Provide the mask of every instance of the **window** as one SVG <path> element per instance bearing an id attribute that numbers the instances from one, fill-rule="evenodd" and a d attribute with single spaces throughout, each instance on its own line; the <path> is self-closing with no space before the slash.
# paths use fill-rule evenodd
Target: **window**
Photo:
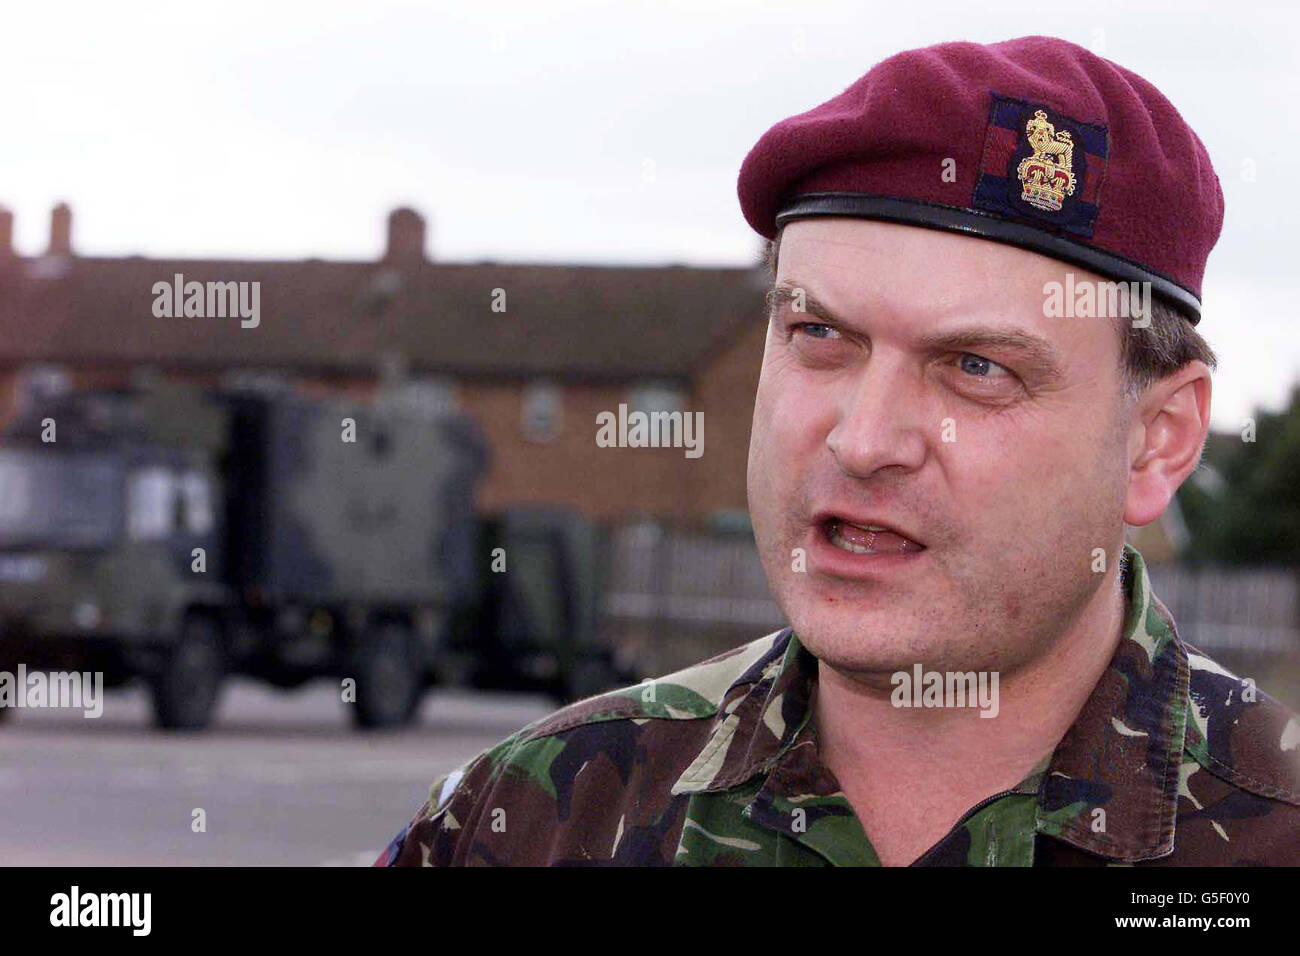
<path id="1" fill-rule="evenodd" d="M 197 472 L 187 472 L 181 478 L 180 491 L 184 504 L 183 526 L 187 533 L 198 535 L 204 535 L 210 532 L 214 524 L 212 501 L 211 486 L 206 476 Z"/>
<path id="2" fill-rule="evenodd" d="M 559 385 L 549 381 L 538 381 L 528 385 L 524 391 L 523 398 L 521 427 L 524 437 L 529 441 L 541 443 L 553 441 L 562 431 L 562 393 Z"/>
<path id="3" fill-rule="evenodd" d="M 177 524 L 178 514 L 178 487 L 171 472 L 162 467 L 149 467 L 132 472 L 128 481 L 128 511 L 127 528 L 129 537 L 135 540 L 154 540 L 165 537 L 172 533 Z"/>
<path id="4" fill-rule="evenodd" d="M 72 383 L 70 374 L 64 367 L 39 364 L 26 367 L 20 371 L 17 384 L 18 403 L 21 408 L 27 409 L 60 395 L 69 393 Z"/>
<path id="5" fill-rule="evenodd" d="M 637 385 L 631 391 L 627 402 L 629 412 L 639 411 L 648 413 L 659 412 L 680 412 L 685 410 L 686 396 L 680 388 L 670 383 L 648 382 Z"/>
<path id="6" fill-rule="evenodd" d="M 120 519 L 122 490 L 121 471 L 118 461 L 108 455 L 39 449 L 0 448 L 0 548 L 25 546 L 48 547 L 92 547 L 107 544 L 116 533 Z"/>
<path id="7" fill-rule="evenodd" d="M 449 380 L 433 377 L 419 377 L 382 385 L 375 399 L 377 405 L 394 408 L 429 418 L 435 418 L 452 413 L 459 407 L 454 383 Z"/>

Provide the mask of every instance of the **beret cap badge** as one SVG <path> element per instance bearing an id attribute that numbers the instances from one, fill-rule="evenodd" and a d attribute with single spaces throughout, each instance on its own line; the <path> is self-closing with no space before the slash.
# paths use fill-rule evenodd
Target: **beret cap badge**
<path id="1" fill-rule="evenodd" d="M 1026 125 L 1026 136 L 1034 153 L 1017 164 L 1017 177 L 1022 184 L 1021 199 L 1037 208 L 1049 211 L 1060 211 L 1067 195 L 1074 195 L 1076 178 L 1072 168 L 1072 156 L 1074 145 L 1068 130 L 1057 131 L 1043 110 L 1036 110 Z"/>
<path id="2" fill-rule="evenodd" d="M 1105 125 L 1081 123 L 1039 102 L 1029 102 L 993 93 L 980 172 L 971 205 L 1014 218 L 1036 220 L 1062 232 L 1091 237 L 1100 208 L 1100 193 L 1109 158 L 1109 136 Z"/>

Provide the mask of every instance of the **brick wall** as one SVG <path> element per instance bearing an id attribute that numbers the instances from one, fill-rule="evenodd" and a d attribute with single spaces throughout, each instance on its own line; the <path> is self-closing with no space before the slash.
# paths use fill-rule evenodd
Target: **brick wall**
<path id="1" fill-rule="evenodd" d="M 694 501 L 696 514 L 702 516 L 719 509 L 747 510 L 746 471 L 754 404 L 766 334 L 766 322 L 756 317 L 701 370 L 696 379 L 696 405 L 705 412 L 705 455 L 695 463 Z"/>
<path id="2" fill-rule="evenodd" d="M 487 509 L 532 504 L 571 506 L 600 519 L 626 519 L 645 516 L 695 521 L 719 510 L 745 510 L 745 472 L 753 399 L 763 347 L 764 328 L 758 322 L 710 358 L 685 394 L 685 412 L 704 412 L 704 455 L 688 460 L 682 448 L 600 448 L 596 443 L 598 413 L 615 411 L 632 398 L 635 383 L 603 384 L 559 382 L 560 428 L 549 442 L 532 441 L 524 434 L 523 413 L 528 381 L 461 380 L 452 387 L 457 402 L 479 423 L 492 450 L 492 460 L 479 490 L 479 506 Z M 372 377 L 294 377 L 296 390 L 305 396 L 344 395 L 361 400 L 371 398 L 376 386 Z M 78 390 L 128 385 L 138 374 L 127 367 L 69 366 L 69 385 Z M 21 374 L 13 369 L 0 376 L 0 420 L 11 415 Z M 168 369 L 161 373 L 170 379 L 213 388 L 221 382 L 220 372 Z"/>
<path id="3" fill-rule="evenodd" d="M 598 413 L 606 411 L 617 412 L 618 404 L 628 402 L 631 386 L 560 384 L 560 402 L 562 422 L 553 440 L 543 443 L 528 440 L 521 427 L 526 383 L 462 383 L 457 390 L 462 407 L 479 422 L 492 448 L 493 461 L 480 489 L 480 506 L 488 509 L 517 504 L 556 504 L 573 506 L 594 517 L 619 518 L 645 514 L 679 517 L 693 516 L 693 469 L 711 455 L 707 417 L 705 428 L 705 456 L 700 459 L 687 459 L 679 448 L 600 448 L 596 442 Z"/>

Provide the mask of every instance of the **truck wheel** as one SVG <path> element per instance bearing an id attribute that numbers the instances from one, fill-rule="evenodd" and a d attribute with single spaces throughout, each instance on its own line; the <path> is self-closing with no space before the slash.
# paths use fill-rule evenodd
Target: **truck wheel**
<path id="1" fill-rule="evenodd" d="M 390 728 L 408 725 L 414 717 L 421 697 L 422 683 L 410 630 L 400 623 L 390 622 L 376 627 L 366 634 L 356 652 L 352 671 L 356 681 L 356 702 L 350 710 L 355 724 L 363 728 Z"/>
<path id="2" fill-rule="evenodd" d="M 156 726 L 169 729 L 201 729 L 207 725 L 215 708 L 225 675 L 225 662 L 220 630 L 216 622 L 207 616 L 191 615 L 185 618 L 178 641 L 167 652 L 161 670 L 151 677 Z"/>

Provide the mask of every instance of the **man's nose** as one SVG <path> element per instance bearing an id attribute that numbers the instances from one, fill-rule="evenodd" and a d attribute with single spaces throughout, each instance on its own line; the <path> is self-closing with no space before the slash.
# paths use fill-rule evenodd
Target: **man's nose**
<path id="1" fill-rule="evenodd" d="M 928 405 L 923 385 L 915 369 L 909 370 L 901 361 L 877 355 L 873 355 L 851 386 L 845 387 L 837 422 L 826 437 L 827 444 L 839 466 L 847 475 L 866 478 L 889 466 L 915 471 L 923 464 L 928 450 L 927 427 L 937 435 L 941 423 L 928 421 L 933 414 Z"/>

